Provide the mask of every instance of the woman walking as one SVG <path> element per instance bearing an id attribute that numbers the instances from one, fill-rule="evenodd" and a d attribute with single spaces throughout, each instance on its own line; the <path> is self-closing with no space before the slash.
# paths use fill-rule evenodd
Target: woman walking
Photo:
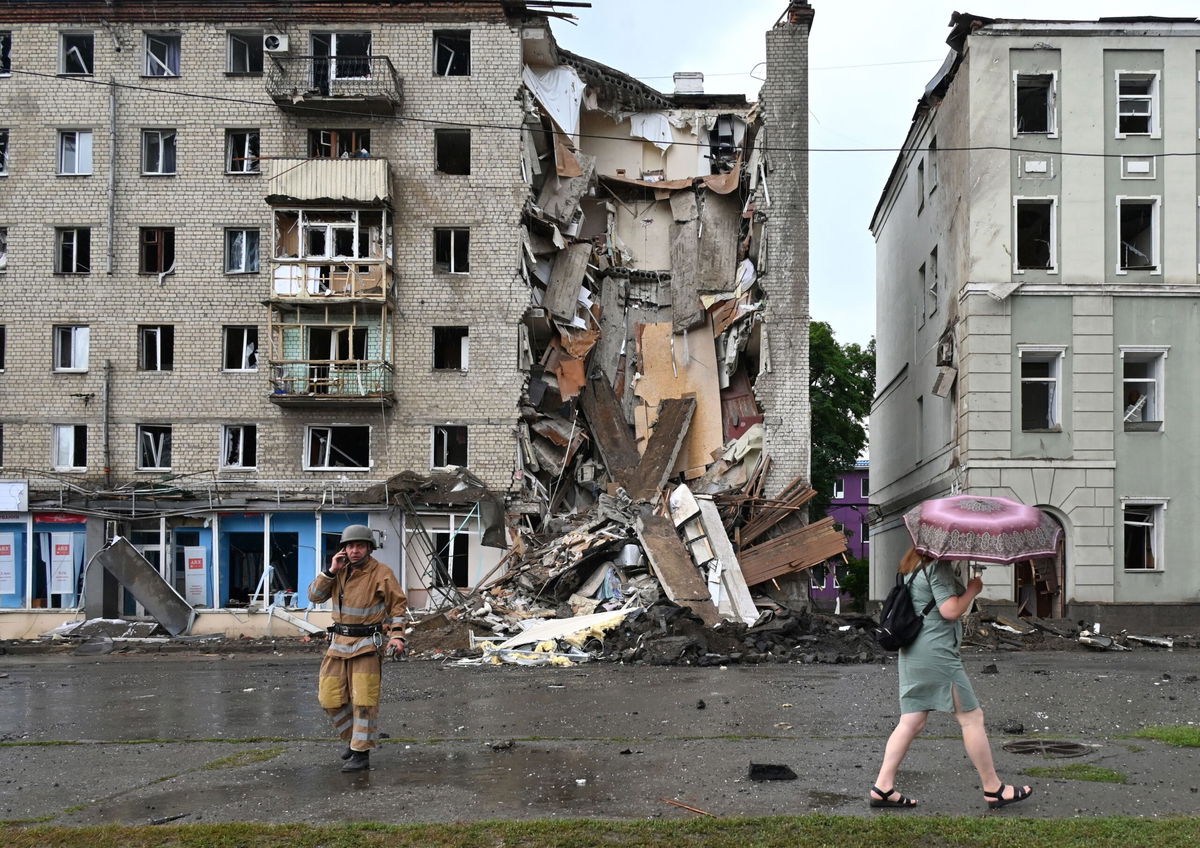
<path id="1" fill-rule="evenodd" d="M 910 591 L 914 607 L 919 612 L 931 599 L 935 602 L 916 641 L 899 651 L 900 718 L 886 745 L 882 764 L 870 795 L 870 807 L 912 808 L 918 805 L 916 801 L 901 794 L 895 787 L 896 774 L 912 742 L 925 728 L 929 712 L 933 710 L 951 712 L 960 725 L 966 753 L 978 773 L 988 807 L 994 809 L 1024 800 L 1032 794 L 1030 786 L 1016 787 L 1002 783 L 996 772 L 984 723 L 984 716 L 963 667 L 959 651 L 962 634 L 961 619 L 982 589 L 982 579 L 973 576 L 965 587 L 959 582 L 950 563 L 925 559 L 911 548 L 901 560 L 898 571 L 906 576 L 919 569 L 925 571 L 911 582 Z"/>

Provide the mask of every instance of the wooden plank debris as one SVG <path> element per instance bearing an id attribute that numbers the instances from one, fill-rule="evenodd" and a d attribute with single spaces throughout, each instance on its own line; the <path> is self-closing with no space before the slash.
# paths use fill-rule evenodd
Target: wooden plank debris
<path id="1" fill-rule="evenodd" d="M 611 477 L 623 485 L 639 465 L 640 459 L 634 438 L 625 422 L 620 405 L 607 378 L 599 374 L 587 380 L 581 394 L 581 406 L 591 432 Z"/>
<path id="2" fill-rule="evenodd" d="M 635 523 L 635 531 L 655 575 L 669 599 L 692 610 L 709 626 L 716 624 L 721 618 L 704 581 L 668 518 L 655 515 L 641 515 Z"/>
<path id="3" fill-rule="evenodd" d="M 629 495 L 635 499 L 652 500 L 662 488 L 675 465 L 680 450 L 686 437 L 696 406 L 695 398 L 669 399 L 661 401 L 653 432 L 647 443 L 636 472 L 626 485 Z"/>
<path id="4" fill-rule="evenodd" d="M 557 254 L 542 305 L 554 316 L 566 322 L 570 322 L 575 318 L 579 304 L 578 298 L 592 249 L 591 243 L 581 242 L 568 245 L 566 249 Z"/>
<path id="5" fill-rule="evenodd" d="M 753 586 L 781 576 L 819 564 L 847 550 L 846 536 L 833 528 L 834 521 L 831 516 L 747 549 L 743 547 L 740 556 L 740 563 L 747 585 Z"/>

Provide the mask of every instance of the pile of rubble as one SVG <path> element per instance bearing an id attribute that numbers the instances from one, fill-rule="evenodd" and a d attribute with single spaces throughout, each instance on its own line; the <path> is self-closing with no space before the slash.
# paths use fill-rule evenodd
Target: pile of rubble
<path id="1" fill-rule="evenodd" d="M 964 644 L 996 650 L 1056 650 L 1127 651 L 1142 648 L 1171 650 L 1200 647 L 1200 638 L 1193 635 L 1139 635 L 1124 630 L 1114 633 L 1102 632 L 1101 623 L 1074 622 L 1063 619 L 1046 619 L 1035 617 L 1012 618 L 1001 615 L 990 614 L 985 611 L 968 617 L 964 629 Z"/>

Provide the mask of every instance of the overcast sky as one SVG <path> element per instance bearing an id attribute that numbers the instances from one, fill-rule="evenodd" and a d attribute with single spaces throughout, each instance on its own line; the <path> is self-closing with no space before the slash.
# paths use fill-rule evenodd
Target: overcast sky
<path id="1" fill-rule="evenodd" d="M 1200 3 L 1175 0 L 973 0 L 965 5 L 937 0 L 810 0 L 816 14 L 809 44 L 810 81 L 811 293 L 812 318 L 831 323 L 840 342 L 866 343 L 875 333 L 874 280 L 874 242 L 868 230 L 869 219 L 897 153 L 817 152 L 821 148 L 896 148 L 902 144 L 920 93 L 949 50 L 945 43 L 951 12 L 958 10 L 994 18 L 1095 19 L 1102 16 L 1147 15 L 1195 18 L 1200 12 Z M 785 0 L 592 0 L 592 8 L 575 10 L 577 25 L 556 21 L 553 32 L 563 47 L 624 71 L 663 91 L 672 91 L 674 71 L 703 71 L 708 93 L 742 93 L 757 100 L 765 56 L 765 34 L 789 5 Z"/>

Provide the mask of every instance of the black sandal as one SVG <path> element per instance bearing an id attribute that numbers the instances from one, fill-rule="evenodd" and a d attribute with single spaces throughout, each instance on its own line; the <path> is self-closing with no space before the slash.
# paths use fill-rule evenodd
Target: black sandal
<path id="1" fill-rule="evenodd" d="M 984 796 L 989 799 L 987 802 L 989 809 L 998 809 L 1003 807 L 1026 799 L 1032 795 L 1032 789 L 1012 787 L 1003 783 L 999 789 L 993 792 L 984 791 Z M 1007 799 L 1003 797 L 1004 791 L 1008 788 L 1013 788 L 1013 797 Z"/>
<path id="2" fill-rule="evenodd" d="M 876 786 L 872 786 L 871 791 L 881 797 L 877 798 L 870 798 L 870 806 L 880 808 L 909 808 L 917 806 L 918 802 L 899 793 L 894 787 L 886 792 L 880 789 Z M 893 800 L 892 796 L 897 796 Z"/>

